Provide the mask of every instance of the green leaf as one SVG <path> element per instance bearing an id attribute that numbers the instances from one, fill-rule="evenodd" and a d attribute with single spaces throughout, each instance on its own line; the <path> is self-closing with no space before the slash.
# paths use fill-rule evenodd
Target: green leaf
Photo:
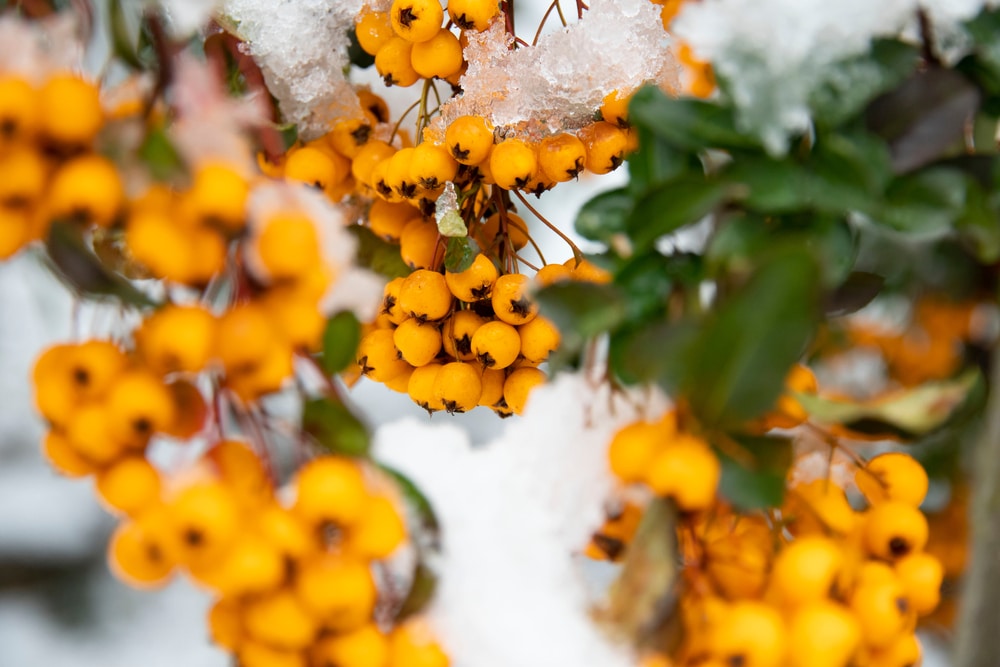
<path id="1" fill-rule="evenodd" d="M 550 364 L 556 368 L 566 365 L 583 347 L 588 340 L 617 327 L 625 320 L 627 313 L 623 294 L 615 285 L 580 282 L 559 282 L 541 289 L 536 295 L 541 314 L 550 319 L 560 331 L 561 339 L 559 348 L 550 359 Z"/>
<path id="2" fill-rule="evenodd" d="M 897 177 L 887 188 L 884 202 L 872 215 L 875 221 L 896 230 L 919 237 L 939 236 L 949 231 L 965 208 L 967 177 L 959 170 L 948 167 L 931 167 L 912 174 Z"/>
<path id="3" fill-rule="evenodd" d="M 139 156 L 147 166 L 154 179 L 161 181 L 166 181 L 184 172 L 184 164 L 178 152 L 168 137 L 163 126 L 159 125 L 151 127 L 139 149 Z"/>
<path id="4" fill-rule="evenodd" d="M 783 390 L 785 377 L 789 369 L 802 354 L 813 334 L 818 320 L 819 270 L 813 259 L 801 250 L 785 250 L 758 269 L 745 286 L 725 299 L 702 325 L 698 342 L 689 359 L 681 391 L 703 423 L 720 425 L 745 422 L 770 409 Z"/>
<path id="5" fill-rule="evenodd" d="M 859 403 L 825 398 L 810 394 L 794 393 L 795 398 L 810 416 L 821 422 L 840 424 L 867 433 L 910 438 L 928 433 L 944 425 L 962 404 L 981 380 L 979 369 L 969 369 L 957 378 L 945 381 L 929 382 L 915 388 L 902 390 L 865 402 Z"/>
<path id="6" fill-rule="evenodd" d="M 689 153 L 677 150 L 665 141 L 657 137 L 647 127 L 639 126 L 634 129 L 638 136 L 638 149 L 627 157 L 629 176 L 628 190 L 635 195 L 640 195 L 655 186 L 679 176 L 688 171 L 702 173 L 704 169 L 697 157 Z"/>
<path id="7" fill-rule="evenodd" d="M 810 93 L 809 103 L 816 123 L 824 127 L 835 127 L 855 116 L 876 96 L 896 86 L 912 72 L 919 62 L 919 54 L 916 46 L 892 39 L 878 39 L 873 41 L 870 52 L 845 59 L 830 69 L 835 74 L 827 78 Z"/>
<path id="8" fill-rule="evenodd" d="M 956 222 L 956 229 L 967 239 L 971 242 L 978 260 L 984 264 L 991 264 L 1000 259 L 1000 219 L 996 206 L 992 205 L 982 188 L 976 183 L 970 180 L 968 184 L 966 203 L 965 209 Z"/>
<path id="9" fill-rule="evenodd" d="M 777 436 L 752 436 L 738 434 L 726 437 L 738 446 L 741 455 L 745 455 L 747 460 L 738 461 L 726 453 L 726 448 L 716 448 L 722 469 L 719 488 L 721 493 L 738 509 L 746 511 L 780 506 L 784 496 L 786 472 L 792 461 L 792 448 L 791 439 Z"/>
<path id="10" fill-rule="evenodd" d="M 681 388 L 689 374 L 692 353 L 697 345 L 700 330 L 693 321 L 670 322 L 662 320 L 641 327 L 624 329 L 612 334 L 609 352 L 611 369 L 619 380 L 627 384 L 636 384 L 657 382 L 674 396 Z"/>
<path id="11" fill-rule="evenodd" d="M 855 312 L 867 305 L 880 293 L 885 283 L 884 277 L 869 272 L 855 271 L 848 275 L 846 280 L 827 296 L 824 309 L 827 316 L 834 317 L 841 316 Z"/>
<path id="12" fill-rule="evenodd" d="M 730 195 L 732 189 L 730 184 L 707 178 L 703 175 L 693 175 L 679 178 L 660 185 L 639 199 L 626 221 L 627 230 L 637 250 L 643 250 L 651 246 L 659 237 L 671 233 L 684 226 L 698 221 L 712 211 Z"/>
<path id="13" fill-rule="evenodd" d="M 467 237 L 452 237 L 448 239 L 444 262 L 446 270 L 452 273 L 458 273 L 464 271 L 470 267 L 479 253 L 479 248 L 475 241 Z"/>
<path id="14" fill-rule="evenodd" d="M 396 622 L 400 622 L 423 611 L 432 600 L 438 584 L 438 576 L 422 561 L 418 561 L 413 573 L 411 584 L 407 595 L 393 617 Z"/>
<path id="15" fill-rule="evenodd" d="M 916 73 L 894 90 L 874 100 L 866 111 L 866 124 L 870 130 L 888 141 L 895 173 L 907 173 L 938 160 L 957 145 L 961 147 L 966 121 L 974 116 L 980 105 L 980 92 L 966 77 L 952 70 L 934 67 Z"/>
<path id="16" fill-rule="evenodd" d="M 367 428 L 345 404 L 337 399 L 330 397 L 309 400 L 304 404 L 302 418 L 302 429 L 313 437 L 322 448 L 332 453 L 350 456 L 367 456 L 370 445 L 370 436 Z"/>
<path id="17" fill-rule="evenodd" d="M 356 30 L 352 28 L 348 33 L 350 41 L 348 52 L 350 63 L 362 69 L 367 68 L 373 65 L 375 61 L 373 56 L 362 49 L 357 37 Z"/>
<path id="18" fill-rule="evenodd" d="M 46 251 L 59 277 L 81 297 L 89 298 L 112 297 L 131 305 L 145 307 L 158 305 L 155 301 L 138 290 L 126 280 L 112 271 L 103 264 L 84 238 L 81 227 L 73 223 L 57 221 L 51 225 L 46 243 Z"/>
<path id="19" fill-rule="evenodd" d="M 692 287 L 701 280 L 703 272 L 699 255 L 680 254 L 665 256 L 654 250 L 631 258 L 617 271 L 614 282 L 622 291 L 628 321 L 635 323 L 661 316 L 664 312 L 675 283 L 679 283 L 683 286 Z"/>
<path id="20" fill-rule="evenodd" d="M 127 3 L 122 0 L 110 0 L 108 7 L 108 18 L 113 52 L 127 65 L 133 69 L 140 70 L 144 69 L 145 65 L 139 57 L 139 28 L 131 29 L 124 8 Z"/>
<path id="21" fill-rule="evenodd" d="M 575 223 L 575 230 L 583 237 L 589 240 L 606 242 L 613 235 L 623 233 L 625 229 L 625 221 L 633 206 L 633 197 L 626 188 L 620 188 L 602 193 L 586 202 L 577 215 Z"/>
<path id="22" fill-rule="evenodd" d="M 390 244 L 380 238 L 367 228 L 359 225 L 352 225 L 345 228 L 358 240 L 357 262 L 388 278 L 404 277 L 410 274 L 412 270 L 401 258 L 398 246 Z"/>
<path id="23" fill-rule="evenodd" d="M 327 374 L 331 375 L 341 372 L 354 362 L 356 350 L 361 337 L 361 325 L 354 313 L 350 311 L 342 311 L 329 318 L 324 331 L 321 364 L 323 369 Z"/>
<path id="24" fill-rule="evenodd" d="M 683 150 L 696 151 L 706 148 L 759 148 L 759 144 L 753 137 L 738 130 L 732 109 L 713 102 L 690 99 L 669 97 L 655 86 L 646 86 L 635 93 L 630 102 L 628 116 L 633 125 L 646 129 L 672 146 Z"/>

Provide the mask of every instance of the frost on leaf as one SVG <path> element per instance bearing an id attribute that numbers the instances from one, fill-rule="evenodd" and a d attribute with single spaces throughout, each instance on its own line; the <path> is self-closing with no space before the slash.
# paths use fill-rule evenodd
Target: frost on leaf
<path id="1" fill-rule="evenodd" d="M 356 93 L 344 75 L 348 65 L 349 32 L 363 3 L 358 0 L 227 0 L 223 10 L 233 23 L 236 34 L 246 42 L 246 46 L 261 68 L 269 90 L 277 99 L 285 121 L 297 124 L 301 138 L 308 140 L 325 133 L 333 119 L 361 117 L 362 113 Z"/>
<path id="2" fill-rule="evenodd" d="M 945 58 L 954 59 L 961 51 L 962 38 L 959 22 L 973 17 L 986 3 L 980 0 L 844 0 L 836 3 L 823 0 L 706 0 L 700 3 L 687 3 L 672 25 L 675 35 L 690 45 L 696 58 L 711 61 L 717 74 L 728 83 L 728 91 L 739 111 L 743 127 L 761 138 L 771 153 L 784 154 L 789 136 L 807 131 L 810 124 L 809 96 L 815 89 L 843 74 L 836 64 L 843 59 L 866 52 L 872 38 L 901 35 L 916 39 L 918 9 L 925 9 L 934 27 L 935 39 Z"/>
<path id="3" fill-rule="evenodd" d="M 487 117 L 496 127 L 523 124 L 528 133 L 538 136 L 582 127 L 593 121 L 593 114 L 607 94 L 615 90 L 632 90 L 647 82 L 668 84 L 676 79 L 676 66 L 668 51 L 668 38 L 662 28 L 657 4 L 635 0 L 594 0 L 582 20 L 541 38 L 536 46 L 508 49 L 512 39 L 506 34 L 502 17 L 498 17 L 487 31 L 467 34 L 469 44 L 465 51 L 468 69 L 460 80 L 463 95 L 443 105 L 441 114 L 426 131 L 429 139 L 440 141 L 447 126 L 457 117 L 469 114 Z"/>
<path id="4" fill-rule="evenodd" d="M 456 190 L 453 182 L 449 181 L 445 186 L 443 191 L 436 202 L 435 215 L 437 227 L 440 234 L 447 237 L 462 237 L 467 236 L 467 228 L 460 214 Z"/>

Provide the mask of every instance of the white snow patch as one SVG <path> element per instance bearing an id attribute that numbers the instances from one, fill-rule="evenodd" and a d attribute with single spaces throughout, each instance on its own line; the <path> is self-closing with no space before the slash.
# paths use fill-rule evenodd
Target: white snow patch
<path id="1" fill-rule="evenodd" d="M 837 74 L 833 65 L 841 59 L 865 52 L 872 37 L 904 35 L 916 37 L 917 9 L 921 7 L 928 13 L 934 27 L 935 39 L 946 57 L 953 58 L 961 52 L 962 36 L 958 23 L 972 17 L 988 3 L 980 0 L 850 0 L 707 0 L 699 3 L 687 3 L 672 26 L 676 36 L 688 43 L 698 58 L 711 61 L 715 70 L 730 83 L 732 96 L 746 128 L 759 135 L 773 153 L 784 153 L 788 136 L 806 131 L 810 123 L 809 94 L 818 86 Z"/>
<path id="2" fill-rule="evenodd" d="M 328 131 L 333 119 L 358 117 L 362 115 L 357 96 L 344 74 L 349 65 L 348 49 L 349 41 L 348 33 L 363 3 L 359 0 L 226 0 L 223 11 L 234 22 L 237 34 L 246 41 L 250 53 L 261 68 L 269 90 L 277 99 L 285 120 L 297 124 L 300 136 L 307 141 Z"/>
<path id="3" fill-rule="evenodd" d="M 592 621 L 589 613 L 587 577 L 574 555 L 580 552 L 603 519 L 603 504 L 616 485 L 607 465 L 607 445 L 616 429 L 637 416 L 637 405 L 578 375 L 562 375 L 535 391 L 522 419 L 506 424 L 502 433 L 486 446 L 473 447 L 464 431 L 450 424 L 433 425 L 409 418 L 380 428 L 376 433 L 375 452 L 377 459 L 406 473 L 427 495 L 442 522 L 443 547 L 439 586 L 428 616 L 456 667 L 550 667 L 554 665 L 586 665 L 590 667 L 627 667 L 635 662 L 626 649 L 610 642 Z"/>

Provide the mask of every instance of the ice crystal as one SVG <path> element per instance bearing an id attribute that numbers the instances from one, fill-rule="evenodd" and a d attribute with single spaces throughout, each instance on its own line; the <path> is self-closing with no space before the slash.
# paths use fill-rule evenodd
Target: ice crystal
<path id="1" fill-rule="evenodd" d="M 436 200 L 435 215 L 436 223 L 439 231 L 443 236 L 452 237 L 462 237 L 467 236 L 467 228 L 460 215 L 457 194 L 454 183 L 450 181 L 445 184 L 442 194 Z"/>
<path id="2" fill-rule="evenodd" d="M 52 72 L 67 71 L 80 72 L 82 65 L 84 49 L 79 33 L 81 27 L 71 12 L 64 12 L 41 21 L 29 22 L 17 18 L 11 13 L 0 17 L 0 73 L 8 73 L 23 77 L 39 86 Z"/>
<path id="3" fill-rule="evenodd" d="M 706 0 L 700 3 L 687 3 L 671 27 L 676 36 L 688 43 L 698 58 L 711 61 L 716 70 L 727 82 L 745 128 L 761 137 L 768 149 L 775 153 L 785 152 L 788 136 L 809 130 L 811 112 L 808 102 L 810 93 L 819 86 L 845 73 L 835 65 L 845 58 L 865 52 L 873 36 L 915 35 L 918 8 L 923 8 L 931 19 L 937 40 L 945 55 L 952 58 L 961 52 L 962 40 L 959 22 L 971 18 L 986 4 L 981 0 L 844 0 L 835 3 L 822 0 Z"/>
<path id="4" fill-rule="evenodd" d="M 344 74 L 349 67 L 348 47 L 349 41 L 348 33 L 362 5 L 362 0 L 227 0 L 223 10 L 232 22 L 237 33 L 246 43 L 246 47 L 261 68 L 269 90 L 277 99 L 285 120 L 299 125 L 299 135 L 308 140 L 325 133 L 334 119 L 362 116 L 357 96 Z"/>
<path id="5" fill-rule="evenodd" d="M 666 83 L 673 80 L 675 65 L 668 49 L 668 36 L 663 32 L 657 5 L 636 0 L 594 0 L 582 20 L 540 38 L 537 45 L 511 49 L 512 38 L 507 36 L 501 16 L 484 33 L 469 33 L 465 56 L 469 65 L 460 82 L 464 92 L 460 97 L 443 105 L 441 115 L 428 130 L 428 137 L 439 142 L 447 125 L 458 116 L 472 114 L 486 117 L 496 126 L 518 126 L 532 136 L 580 128 L 590 122 L 605 96 L 615 90 L 631 91 L 647 81 Z"/>

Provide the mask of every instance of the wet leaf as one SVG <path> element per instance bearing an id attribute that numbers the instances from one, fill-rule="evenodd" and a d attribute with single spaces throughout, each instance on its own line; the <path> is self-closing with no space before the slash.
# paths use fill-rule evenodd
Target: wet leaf
<path id="1" fill-rule="evenodd" d="M 355 361 L 355 354 L 361 335 L 361 325 L 354 313 L 350 311 L 342 311 L 329 318 L 324 331 L 321 364 L 324 370 L 329 376 L 343 371 Z"/>
<path id="2" fill-rule="evenodd" d="M 738 130 L 732 108 L 717 103 L 691 99 L 669 97 L 655 86 L 646 86 L 635 93 L 630 102 L 628 116 L 632 124 L 649 129 L 651 133 L 677 148 L 692 151 L 708 148 L 758 148 L 759 144 L 753 137 Z"/>
<path id="3" fill-rule="evenodd" d="M 738 460 L 726 453 L 727 447 L 716 448 L 722 467 L 720 491 L 737 509 L 750 510 L 779 506 L 783 500 L 786 474 L 792 460 L 792 447 L 790 438 L 774 436 L 751 436 L 736 434 L 728 437 L 732 445 L 738 446 L 739 454 L 747 460 Z"/>
<path id="4" fill-rule="evenodd" d="M 479 248 L 475 241 L 467 237 L 452 237 L 448 239 L 444 262 L 446 270 L 453 273 L 458 273 L 466 270 L 472 265 L 479 252 Z"/>
<path id="5" fill-rule="evenodd" d="M 368 428 L 344 403 L 331 397 L 308 400 L 303 406 L 302 429 L 313 437 L 318 444 L 325 450 L 332 453 L 349 456 L 367 456 L 370 445 L 370 438 Z"/>
<path id="6" fill-rule="evenodd" d="M 358 240 L 357 260 L 358 264 L 366 267 L 390 279 L 397 277 L 406 277 L 412 270 L 401 258 L 398 245 L 392 245 L 380 238 L 367 228 L 359 225 L 352 225 L 345 228 Z"/>
<path id="7" fill-rule="evenodd" d="M 679 178 L 656 187 L 638 200 L 626 220 L 626 228 L 637 250 L 641 251 L 651 246 L 659 237 L 669 234 L 686 225 L 697 222 L 712 211 L 732 193 L 731 184 L 707 178 L 703 175 L 692 175 Z"/>
<path id="8" fill-rule="evenodd" d="M 576 231 L 586 239 L 605 242 L 615 234 L 619 234 L 625 231 L 625 221 L 633 207 L 634 201 L 632 196 L 625 187 L 601 193 L 585 203 L 576 217 L 575 226 Z"/>

